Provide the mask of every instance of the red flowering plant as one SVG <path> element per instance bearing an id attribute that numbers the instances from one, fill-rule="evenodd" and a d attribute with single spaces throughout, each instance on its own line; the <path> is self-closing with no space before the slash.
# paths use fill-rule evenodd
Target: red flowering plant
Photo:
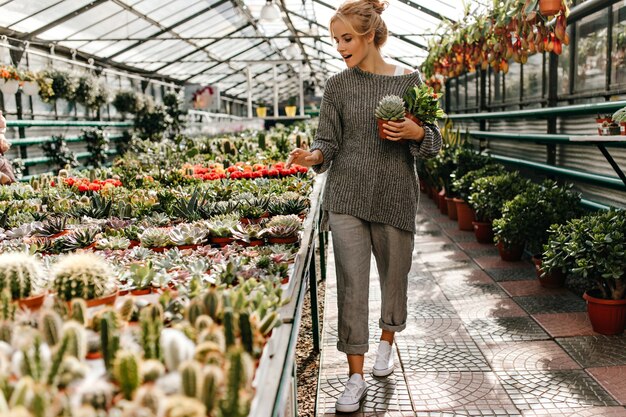
<path id="1" fill-rule="evenodd" d="M 11 80 L 16 80 L 20 81 L 21 80 L 20 73 L 15 67 L 10 66 L 6 66 L 2 65 L 4 66 L 0 66 L 0 79 L 2 79 L 6 81 Z"/>
<path id="2" fill-rule="evenodd" d="M 268 178 L 276 178 L 308 173 L 308 168 L 293 164 L 291 168 L 286 169 L 282 161 L 272 165 L 254 164 L 239 162 L 224 169 L 223 164 L 215 163 L 208 166 L 185 164 L 181 169 L 186 176 L 207 181 L 223 179 L 230 179 L 234 180 L 241 179 Z"/>
<path id="3" fill-rule="evenodd" d="M 63 179 L 63 183 L 67 186 L 74 189 L 79 192 L 84 192 L 93 191 L 98 192 L 104 189 L 117 187 L 121 187 L 123 185 L 121 181 L 117 179 L 108 179 L 102 180 L 96 179 L 91 181 L 87 178 L 72 177 L 68 177 Z M 52 181 L 50 186 L 56 186 L 56 182 Z"/>
<path id="4" fill-rule="evenodd" d="M 441 95 L 436 93 L 433 88 L 425 84 L 418 86 L 416 85 L 408 89 L 403 98 L 406 105 L 407 112 L 409 113 L 423 123 L 428 123 L 432 124 L 436 122 L 436 120 L 446 117 L 445 112 L 441 109 L 439 101 Z"/>

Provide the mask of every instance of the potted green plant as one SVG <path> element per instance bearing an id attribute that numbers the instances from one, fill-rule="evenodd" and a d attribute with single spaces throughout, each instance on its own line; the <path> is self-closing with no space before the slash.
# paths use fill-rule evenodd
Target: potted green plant
<path id="1" fill-rule="evenodd" d="M 584 297 L 587 302 L 588 313 L 594 331 L 607 335 L 623 333 L 626 320 L 626 210 L 610 210 L 605 212 L 570 220 L 565 225 L 551 226 L 548 243 L 544 246 L 543 259 L 543 267 L 545 271 L 561 270 L 585 281 L 585 291 Z"/>
<path id="2" fill-rule="evenodd" d="M 383 97 L 379 102 L 375 110 L 375 115 L 377 122 L 379 137 L 384 140 L 386 139 L 383 126 L 387 121 L 399 121 L 404 119 L 405 113 L 405 103 L 401 97 L 394 95 L 389 95 Z"/>
<path id="3" fill-rule="evenodd" d="M 530 180 L 524 178 L 517 172 L 511 172 L 499 175 L 480 178 L 475 181 L 470 188 L 471 194 L 468 201 L 469 205 L 475 210 L 477 219 L 473 224 L 475 233 L 478 241 L 482 243 L 489 243 L 493 242 L 493 232 L 491 228 L 494 221 L 502 216 L 502 208 L 505 202 L 511 200 L 518 194 L 532 186 Z M 510 241 L 503 236 L 498 241 L 498 246 L 501 256 L 506 260 L 520 260 L 523 248 L 520 248 L 520 242 Z M 511 249 L 510 259 L 507 253 Z"/>
<path id="4" fill-rule="evenodd" d="M 24 71 L 22 74 L 22 91 L 25 95 L 32 96 L 36 95 L 39 91 L 39 85 L 36 76 L 33 72 L 29 71 Z"/>
<path id="5" fill-rule="evenodd" d="M 32 310 L 38 309 L 43 304 L 46 293 L 44 284 L 44 277 L 40 263 L 35 257 L 26 253 L 8 252 L 0 255 L 0 291 L 9 291 L 11 299 L 18 302 L 21 307 L 26 307 Z"/>
<path id="6" fill-rule="evenodd" d="M 293 97 L 289 97 L 284 108 L 286 116 L 289 117 L 295 117 L 297 112 L 297 105 L 296 107 L 297 100 L 295 96 L 291 96 Z"/>
<path id="7" fill-rule="evenodd" d="M 21 76 L 20 72 L 15 67 L 11 66 L 0 66 L 0 89 L 2 93 L 7 95 L 14 94 L 18 91 L 20 80 L 21 82 Z"/>
<path id="8" fill-rule="evenodd" d="M 418 124 L 427 123 L 431 124 L 436 123 L 437 119 L 442 119 L 446 117 L 445 112 L 441 109 L 439 100 L 442 94 L 436 94 L 433 88 L 426 84 L 420 84 L 409 88 L 404 95 L 403 99 L 406 104 L 406 117 L 410 118 Z"/>
<path id="9" fill-rule="evenodd" d="M 116 93 L 112 102 L 113 105 L 119 113 L 121 113 L 122 118 L 125 118 L 128 113 L 134 115 L 139 112 L 142 106 L 141 96 L 132 90 L 121 90 Z"/>
<path id="10" fill-rule="evenodd" d="M 64 99 L 69 101 L 73 101 L 75 97 L 75 92 L 77 87 L 77 83 L 76 79 L 66 72 L 58 70 L 52 70 L 44 72 L 43 76 L 52 80 L 52 89 L 55 93 L 51 96 L 55 100 L 60 99 Z"/>
<path id="11" fill-rule="evenodd" d="M 620 134 L 624 136 L 625 134 L 626 136 L 626 106 L 625 106 L 614 113 L 612 117 L 613 122 L 614 122 L 620 126 Z"/>
<path id="12" fill-rule="evenodd" d="M 267 115 L 267 105 L 265 101 L 263 100 L 261 100 L 257 103 L 256 112 L 257 117 L 261 118 L 265 118 Z"/>

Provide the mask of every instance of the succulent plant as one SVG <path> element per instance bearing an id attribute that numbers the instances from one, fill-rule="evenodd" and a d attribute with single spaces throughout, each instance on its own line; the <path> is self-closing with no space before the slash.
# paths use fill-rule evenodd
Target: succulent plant
<path id="1" fill-rule="evenodd" d="M 57 240 L 57 246 L 62 252 L 85 248 L 91 245 L 95 241 L 97 234 L 101 231 L 96 227 L 86 227 L 75 230 L 72 234 L 64 236 Z"/>
<path id="2" fill-rule="evenodd" d="M 118 250 L 129 249 L 131 241 L 125 237 L 121 236 L 112 236 L 107 238 L 101 238 L 96 241 L 95 247 L 100 250 L 107 250 L 105 249 L 114 250 Z"/>
<path id="3" fill-rule="evenodd" d="M 120 319 L 118 313 L 114 310 L 109 309 L 104 311 L 99 317 L 99 326 L 101 345 L 102 354 L 107 371 L 110 371 L 113 367 L 114 361 L 120 346 Z"/>
<path id="4" fill-rule="evenodd" d="M 167 231 L 163 229 L 157 228 L 147 228 L 139 235 L 139 239 L 141 243 L 141 246 L 149 248 L 162 247 L 168 246 L 171 242 Z"/>
<path id="5" fill-rule="evenodd" d="M 209 234 L 212 237 L 232 237 L 232 230 L 238 223 L 238 219 L 232 216 L 216 216 L 208 222 Z"/>
<path id="6" fill-rule="evenodd" d="M 163 328 L 163 309 L 160 304 L 151 304 L 140 311 L 140 323 L 141 335 L 140 340 L 144 353 L 144 359 L 161 359 L 162 355 L 161 350 L 160 336 Z"/>
<path id="7" fill-rule="evenodd" d="M 53 285 L 58 297 L 64 301 L 70 301 L 74 298 L 80 297 L 89 300 L 101 297 L 108 294 L 113 290 L 114 278 L 113 273 L 104 259 L 92 253 L 76 253 L 65 256 L 62 260 L 57 263 L 53 269 Z"/>
<path id="8" fill-rule="evenodd" d="M 203 229 L 199 227 L 188 224 L 181 224 L 171 229 L 169 233 L 169 240 L 176 245 L 194 245 L 201 244 L 207 237 L 208 231 Z"/>
<path id="9" fill-rule="evenodd" d="M 13 252 L 0 255 L 0 290 L 9 289 L 12 299 L 18 299 L 27 298 L 39 292 L 42 287 L 42 272 L 40 263 L 34 256 L 21 252 Z"/>
<path id="10" fill-rule="evenodd" d="M 201 378 L 200 380 L 202 369 L 199 363 L 193 360 L 189 360 L 181 364 L 178 370 L 180 374 L 181 378 L 182 393 L 188 397 L 194 398 L 198 396 L 200 392 Z"/>
<path id="11" fill-rule="evenodd" d="M 175 395 L 167 397 L 161 416 L 165 417 L 206 417 L 207 414 L 205 406 L 199 401 L 182 395 Z"/>
<path id="12" fill-rule="evenodd" d="M 265 225 L 265 231 L 268 236 L 275 237 L 289 237 L 297 235 L 297 234 L 301 227 L 302 223 L 300 219 L 297 215 L 292 214 L 290 215 L 281 215 L 272 217 Z"/>
<path id="13" fill-rule="evenodd" d="M 250 242 L 254 240 L 260 240 L 264 238 L 265 232 L 261 226 L 257 224 L 246 224 L 248 225 L 241 224 L 237 224 L 232 230 L 232 236 L 237 240 L 246 242 Z"/>
<path id="14" fill-rule="evenodd" d="M 134 352 L 122 350 L 117 353 L 114 363 L 113 374 L 120 387 L 120 389 L 126 399 L 131 400 L 134 392 L 141 385 L 141 364 L 137 356 Z"/>
<path id="15" fill-rule="evenodd" d="M 50 237 L 64 231 L 66 228 L 67 218 L 63 217 L 53 216 L 55 217 L 49 217 L 46 222 L 33 228 L 32 234 L 35 236 Z"/>
<path id="16" fill-rule="evenodd" d="M 401 97 L 394 95 L 383 96 L 375 110 L 375 115 L 378 119 L 395 121 L 399 120 L 404 119 L 405 111 L 405 105 L 404 101 Z"/>
<path id="17" fill-rule="evenodd" d="M 154 213 L 147 217 L 143 220 L 148 224 L 154 226 L 162 227 L 167 226 L 170 224 L 171 220 L 165 213 Z"/>
<path id="18" fill-rule="evenodd" d="M 284 215 L 293 214 L 297 215 L 305 213 L 310 205 L 309 201 L 307 198 L 300 196 L 296 194 L 295 198 L 287 198 L 285 195 L 271 202 L 268 209 L 269 214 L 274 216 L 277 215 Z"/>
<path id="19" fill-rule="evenodd" d="M 39 329 L 46 343 L 51 347 L 55 346 L 60 341 L 61 337 L 61 330 L 63 323 L 61 318 L 56 312 L 52 311 L 46 311 L 40 314 Z"/>

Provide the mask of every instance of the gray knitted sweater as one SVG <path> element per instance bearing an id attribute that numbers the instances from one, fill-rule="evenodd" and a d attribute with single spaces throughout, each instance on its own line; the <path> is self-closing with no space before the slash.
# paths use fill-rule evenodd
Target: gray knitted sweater
<path id="1" fill-rule="evenodd" d="M 383 96 L 393 94 L 402 97 L 409 87 L 423 83 L 418 72 L 397 76 L 380 75 L 366 72 L 355 66 L 331 77 L 326 84 L 320 111 L 319 127 L 311 150 L 318 149 L 323 153 L 324 163 L 312 167 L 318 174 L 329 170 L 322 205 L 323 210 L 351 215 L 370 222 L 388 224 L 400 229 L 415 232 L 415 218 L 417 210 L 419 189 L 414 169 L 415 158 L 431 158 L 440 151 L 442 142 L 439 128 L 434 125 L 424 125 L 425 137 L 422 142 L 413 141 L 401 143 L 379 139 L 374 109 Z"/>

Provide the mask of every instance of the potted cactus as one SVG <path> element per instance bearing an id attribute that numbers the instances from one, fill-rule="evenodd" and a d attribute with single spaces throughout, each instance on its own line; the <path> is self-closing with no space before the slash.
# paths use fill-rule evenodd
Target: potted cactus
<path id="1" fill-rule="evenodd" d="M 5 253 L 0 256 L 0 291 L 9 290 L 11 295 L 11 299 L 18 302 L 20 307 L 24 307 L 34 310 L 40 307 L 44 300 L 46 293 L 42 285 L 42 273 L 40 262 L 33 256 L 26 253 Z"/>
<path id="2" fill-rule="evenodd" d="M 102 258 L 92 253 L 84 252 L 86 253 L 76 253 L 68 255 L 61 259 L 53 268 L 53 287 L 56 291 L 56 295 L 61 301 L 69 302 L 75 298 L 82 298 L 86 300 L 88 306 L 92 307 L 104 304 L 113 304 L 118 294 L 118 289 L 114 281 L 114 276 L 106 261 Z"/>
<path id="3" fill-rule="evenodd" d="M 383 125 L 388 121 L 399 121 L 404 120 L 405 114 L 405 102 L 401 97 L 394 95 L 383 96 L 375 110 L 375 115 L 377 119 L 378 132 L 381 139 L 386 139 Z"/>

